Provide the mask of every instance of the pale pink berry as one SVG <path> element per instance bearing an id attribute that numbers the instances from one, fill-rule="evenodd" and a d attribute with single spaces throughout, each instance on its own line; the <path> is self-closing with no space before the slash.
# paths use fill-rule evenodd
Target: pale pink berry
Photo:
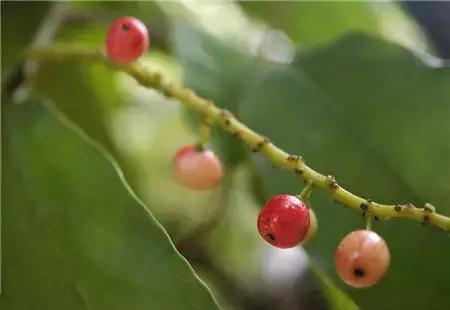
<path id="1" fill-rule="evenodd" d="M 134 61 L 142 55 L 147 49 L 149 45 L 149 40 L 147 28 L 141 21 L 133 17 L 123 17 L 114 21 L 108 32 L 106 40 L 106 50 L 109 59 L 117 63 L 129 63 Z"/>
<path id="2" fill-rule="evenodd" d="M 191 145 L 190 146 L 186 146 L 180 149 L 175 156 L 173 166 L 176 179 L 181 185 L 194 190 L 204 190 L 212 188 L 220 182 L 223 172 L 221 161 L 217 158 L 211 150 L 198 150 L 195 146 Z"/>
<path id="3" fill-rule="evenodd" d="M 316 216 L 314 211 L 310 207 L 309 211 L 310 219 L 310 223 L 307 234 L 306 235 L 301 243 L 302 245 L 306 245 L 314 236 L 316 233 L 318 228 L 318 224 Z"/>
<path id="4" fill-rule="evenodd" d="M 341 241 L 337 248 L 335 256 L 335 267 L 338 274 L 343 281 L 350 286 L 358 288 L 363 288 L 372 286 L 379 282 L 385 273 L 390 263 L 390 255 L 388 247 L 383 239 L 379 235 L 372 231 L 368 230 L 358 230 L 350 233 Z"/>

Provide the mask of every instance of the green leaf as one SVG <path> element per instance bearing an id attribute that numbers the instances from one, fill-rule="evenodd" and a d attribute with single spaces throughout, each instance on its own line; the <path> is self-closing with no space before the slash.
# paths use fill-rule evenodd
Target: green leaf
<path id="1" fill-rule="evenodd" d="M 1 40 L 2 52 L 1 69 L 3 74 L 10 69 L 11 65 L 12 65 L 19 60 L 26 47 L 30 44 L 34 37 L 36 31 L 47 11 L 49 7 L 49 2 L 30 2 L 25 5 L 19 1 L 1 1 Z"/>
<path id="2" fill-rule="evenodd" d="M 331 279 L 322 271 L 320 269 L 312 267 L 312 271 L 316 278 L 318 282 L 321 286 L 324 297 L 330 310 L 355 310 L 360 309 L 348 296 L 335 286 Z"/>
<path id="3" fill-rule="evenodd" d="M 114 156 L 119 156 L 111 140 L 107 126 L 108 115 L 114 108 L 123 104 L 122 98 L 115 85 L 114 81 L 115 75 L 109 70 L 102 65 L 92 65 L 68 63 L 44 63 L 38 71 L 35 81 L 35 89 L 50 99 L 65 116 L 75 123 L 93 139 L 101 144 Z"/>
<path id="4" fill-rule="evenodd" d="M 379 33 L 379 23 L 372 8 L 372 4 L 368 2 L 343 2 L 321 1 L 317 2 L 311 1 L 300 1 L 284 2 L 274 1 L 254 2 L 246 1 L 239 3 L 244 10 L 250 15 L 261 19 L 266 22 L 271 26 L 283 30 L 293 41 L 309 45 L 329 41 L 338 37 L 350 31 L 362 31 L 370 33 Z"/>
<path id="5" fill-rule="evenodd" d="M 246 54 L 236 48 L 221 41 L 186 20 L 178 20 L 173 23 L 172 40 L 174 52 L 184 69 L 186 85 L 196 91 L 199 95 L 213 100 L 215 104 L 230 111 L 238 116 L 242 97 L 246 88 L 251 87 L 253 78 L 270 67 L 269 63 Z M 236 165 L 246 157 L 244 148 L 233 137 L 226 133 L 214 131 L 213 136 L 213 141 L 219 153 L 228 165 Z M 189 119 L 196 127 L 200 123 L 197 115 L 189 114 Z"/>
<path id="6" fill-rule="evenodd" d="M 245 53 L 225 43 L 187 22 L 179 22 L 174 24 L 173 45 L 177 56 L 184 68 L 186 84 L 196 90 L 200 95 L 213 100 L 218 105 L 231 111 L 239 118 L 241 114 L 249 112 L 246 99 L 247 93 L 257 87 L 262 79 L 276 68 L 288 69 L 287 65 L 272 63 Z M 242 150 L 235 139 L 223 133 L 214 137 L 216 145 L 215 150 L 219 149 L 229 165 L 236 165 L 241 160 L 248 160 L 249 152 L 247 146 Z M 324 296 L 325 301 L 339 310 L 339 303 L 345 304 L 354 304 L 338 288 L 334 287 L 330 280 L 324 282 L 323 277 L 316 280 L 323 284 Z M 280 102 L 280 98 L 284 100 L 288 96 L 303 89 L 296 89 L 297 85 L 286 86 L 282 80 L 279 85 L 283 90 L 290 89 L 283 94 L 278 93 L 274 96 L 269 92 L 262 92 L 261 103 L 269 102 L 272 108 Z M 285 179 L 286 175 L 278 172 L 269 165 L 263 166 L 268 172 L 272 185 L 280 184 L 280 191 L 287 191 Z M 252 192 L 268 194 L 266 189 L 260 187 L 261 182 L 258 168 L 257 177 L 252 179 Z M 280 128 L 290 133 L 293 129 L 292 123 L 282 123 Z M 223 259 L 228 252 L 238 255 L 232 251 L 228 251 L 223 248 L 216 255 Z M 273 118 L 277 120 L 278 114 L 286 112 L 274 108 L 271 112 Z M 234 243 L 229 239 L 232 233 L 227 231 L 224 243 L 229 245 Z M 267 124 L 261 124 L 262 133 L 267 132 L 264 128 L 273 128 L 270 120 Z M 293 182 L 292 190 L 298 189 L 298 184 Z M 246 261 L 239 253 L 239 262 Z M 233 227 L 232 232 L 238 231 L 238 227 Z M 315 98 L 317 94 L 313 92 L 311 96 Z M 277 88 L 277 84 L 269 89 Z M 262 199 L 258 196 L 258 200 L 262 203 Z M 197 118 L 196 114 L 190 117 Z M 291 180 L 297 180 L 293 176 Z M 235 211 L 237 206 L 233 205 Z M 227 264 L 231 264 L 228 259 Z"/>
<path id="7" fill-rule="evenodd" d="M 99 149 L 83 140 L 51 116 L 38 100 L 25 103 L 2 105 L 5 134 L 3 141 L 3 175 L 4 179 L 2 243 L 3 248 L 2 267 L 2 290 L 1 309 L 199 309 L 212 309 L 217 307 L 209 291 L 197 277 L 189 265 L 176 251 L 167 234 L 147 210 L 127 192 L 112 165 L 99 153 Z"/>
<path id="8" fill-rule="evenodd" d="M 414 202 L 419 206 L 427 201 L 434 203 L 439 212 L 450 215 L 449 189 L 450 158 L 450 132 L 446 129 L 450 121 L 450 69 L 445 67 L 432 67 L 399 46 L 361 35 L 351 35 L 330 46 L 300 53 L 293 65 L 279 68 L 263 77 L 258 85 L 251 89 L 243 105 L 243 119 L 252 127 L 267 136 L 288 152 L 301 154 L 309 165 L 323 173 L 335 175 L 339 184 L 365 197 L 382 202 Z M 448 301 L 450 270 L 447 266 L 450 256 L 449 238 L 440 230 L 404 220 L 375 223 L 375 229 L 387 242 L 391 249 L 392 261 L 390 269 L 381 283 L 372 288 L 364 290 L 346 289 L 363 309 L 379 309 L 381 300 L 387 308 L 441 309 Z M 333 266 L 334 251 L 339 241 L 350 231 L 363 226 L 361 215 L 332 204 L 330 197 L 319 191 L 313 193 L 312 200 L 319 222 L 319 230 L 308 249 L 314 260 L 337 280 Z M 268 194 L 299 191 L 298 181 L 287 173 L 273 170 L 267 161 L 258 157 L 254 159 Z"/>

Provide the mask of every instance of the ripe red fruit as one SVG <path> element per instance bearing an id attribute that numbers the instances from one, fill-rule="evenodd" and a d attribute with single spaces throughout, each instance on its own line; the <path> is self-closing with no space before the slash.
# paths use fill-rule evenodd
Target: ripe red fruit
<path id="1" fill-rule="evenodd" d="M 269 200 L 259 214 L 257 222 L 258 231 L 264 239 L 275 247 L 284 248 L 294 247 L 302 241 L 306 235 L 308 231 L 310 223 L 310 214 L 307 204 L 296 196 L 282 194 L 273 197 Z"/>
<path id="2" fill-rule="evenodd" d="M 106 45 L 107 54 L 109 59 L 117 63 L 129 63 L 134 61 L 142 55 L 147 50 L 149 43 L 148 31 L 145 25 L 139 20 L 133 17 L 123 17 L 114 21 L 107 34 Z"/>
<path id="3" fill-rule="evenodd" d="M 347 285 L 358 288 L 370 287 L 378 283 L 385 273 L 390 263 L 390 255 L 389 250 L 385 242 L 379 235 L 372 231 L 368 230 L 358 230 L 350 233 L 341 241 L 337 248 L 335 258 L 335 267 L 339 276 Z"/>
<path id="4" fill-rule="evenodd" d="M 195 146 L 189 145 L 180 149 L 175 156 L 173 166 L 176 179 L 182 185 L 191 189 L 198 190 L 205 190 L 211 188 L 217 184 L 218 184 L 221 179 L 223 172 L 222 165 L 220 161 L 211 150 L 202 150 L 204 151 L 197 150 Z"/>

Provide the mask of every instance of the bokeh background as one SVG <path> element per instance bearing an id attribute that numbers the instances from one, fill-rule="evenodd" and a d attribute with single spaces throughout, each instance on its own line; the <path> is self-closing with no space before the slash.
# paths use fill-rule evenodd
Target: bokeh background
<path id="1" fill-rule="evenodd" d="M 346 233 L 364 226 L 361 214 L 338 205 L 322 192 L 312 193 L 312 205 L 319 220 L 319 230 L 308 246 L 282 250 L 268 246 L 258 235 L 255 222 L 259 210 L 271 194 L 300 192 L 302 185 L 295 177 L 273 168 L 268 160 L 252 152 L 228 135 L 215 129 L 209 145 L 224 162 L 226 174 L 220 186 L 209 192 L 191 192 L 174 183 L 170 161 L 180 146 L 197 142 L 199 120 L 181 105 L 139 85 L 127 75 L 96 65 L 71 62 L 41 64 L 24 60 L 24 50 L 58 41 L 103 48 L 107 28 L 115 18 L 129 15 L 138 17 L 148 26 L 151 36 L 150 50 L 140 61 L 160 71 L 166 80 L 185 85 L 229 111 L 288 152 L 301 154 L 307 163 L 322 173 L 335 175 L 340 184 L 365 197 L 384 202 L 433 203 L 439 212 L 450 215 L 450 69 L 446 58 L 450 57 L 450 2 L 258 2 L 206 1 L 184 2 L 1 2 L 2 120 L 2 309 L 215 309 L 315 309 L 447 309 L 450 305 L 450 240 L 447 232 L 403 219 L 374 223 L 374 229 L 384 237 L 391 249 L 392 264 L 382 283 L 365 291 L 346 287 L 336 276 L 333 259 L 336 246 Z"/>

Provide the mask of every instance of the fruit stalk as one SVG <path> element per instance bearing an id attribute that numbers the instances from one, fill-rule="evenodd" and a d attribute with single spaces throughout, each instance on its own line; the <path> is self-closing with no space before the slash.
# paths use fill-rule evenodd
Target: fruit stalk
<path id="1" fill-rule="evenodd" d="M 27 57 L 41 61 L 84 61 L 102 63 L 108 67 L 128 73 L 142 86 L 155 89 L 167 97 L 175 99 L 197 114 L 203 119 L 207 119 L 212 126 L 219 127 L 246 143 L 254 152 L 258 152 L 270 160 L 276 166 L 281 169 L 289 170 L 305 181 L 313 184 L 315 188 L 319 188 L 329 193 L 333 200 L 360 212 L 369 214 L 376 220 L 387 220 L 395 218 L 401 218 L 413 220 L 424 224 L 436 226 L 450 232 L 450 217 L 437 213 L 431 205 L 427 204 L 422 208 L 418 208 L 410 203 L 398 204 L 382 204 L 360 197 L 341 187 L 333 176 L 323 175 L 307 165 L 301 156 L 290 154 L 279 148 L 267 138 L 255 132 L 242 123 L 230 112 L 217 106 L 210 100 L 198 96 L 193 90 L 166 82 L 160 73 L 147 66 L 137 62 L 122 65 L 111 63 L 101 51 L 80 46 L 59 44 L 35 49 L 27 53 Z"/>

